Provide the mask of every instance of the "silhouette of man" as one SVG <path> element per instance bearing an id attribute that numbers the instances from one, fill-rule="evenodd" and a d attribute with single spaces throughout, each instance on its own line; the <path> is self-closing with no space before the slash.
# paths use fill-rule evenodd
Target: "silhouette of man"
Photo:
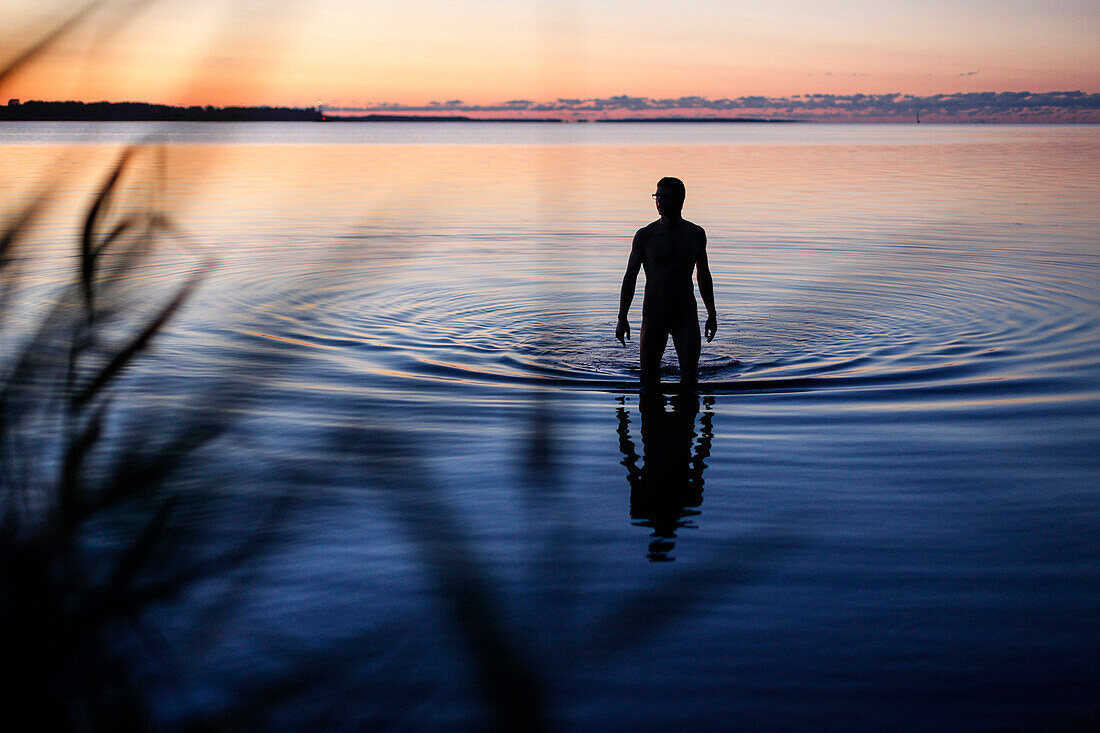
<path id="1" fill-rule="evenodd" d="M 697 382 L 700 347 L 700 337 L 697 308 L 691 276 L 696 270 L 699 289 L 708 314 L 704 330 L 708 343 L 713 339 L 717 327 L 712 278 L 705 249 L 707 236 L 702 228 L 682 218 L 681 212 L 686 194 L 684 184 L 678 178 L 666 177 L 660 180 L 653 195 L 660 218 L 639 230 L 634 237 L 621 292 L 616 337 L 624 346 L 631 333 L 627 315 L 634 295 L 639 268 L 643 268 L 646 276 L 642 313 L 640 344 L 641 381 L 644 387 L 658 384 L 660 363 L 670 334 L 675 347 L 680 369 L 682 385 L 691 386 Z"/>

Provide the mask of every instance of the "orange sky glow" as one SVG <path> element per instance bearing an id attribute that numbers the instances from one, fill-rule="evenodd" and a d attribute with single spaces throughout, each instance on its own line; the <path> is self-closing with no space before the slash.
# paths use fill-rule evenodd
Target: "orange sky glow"
<path id="1" fill-rule="evenodd" d="M 7 98 L 142 101 L 170 104 L 344 106 L 457 100 L 482 105 L 515 99 L 544 100 L 632 95 L 659 98 L 695 95 L 718 99 L 752 95 L 887 93 L 927 94 L 1011 90 L 1100 90 L 1100 6 L 1092 0 L 976 0 L 964 4 L 934 0 L 919 5 L 892 0 L 778 0 L 765 4 L 714 0 L 597 2 L 593 0 L 484 0 L 461 4 L 439 0 L 356 2 L 352 0 L 166 0 L 144 3 L 129 0 L 105 3 L 3 83 Z M 0 47 L 8 60 L 81 5 L 48 1 L 33 10 L 6 7 L 0 11 Z"/>

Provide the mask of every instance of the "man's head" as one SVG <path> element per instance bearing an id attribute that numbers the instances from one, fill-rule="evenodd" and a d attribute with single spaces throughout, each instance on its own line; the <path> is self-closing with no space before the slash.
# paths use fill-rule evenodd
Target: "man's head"
<path id="1" fill-rule="evenodd" d="M 658 182 L 656 191 L 653 195 L 659 213 L 663 216 L 671 215 L 678 216 L 682 209 L 686 194 L 685 186 L 680 179 L 672 177 L 664 177 Z"/>

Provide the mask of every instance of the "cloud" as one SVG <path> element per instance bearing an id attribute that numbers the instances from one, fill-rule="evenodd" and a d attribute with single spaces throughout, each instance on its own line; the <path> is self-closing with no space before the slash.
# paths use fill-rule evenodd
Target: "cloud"
<path id="1" fill-rule="evenodd" d="M 671 98 L 651 98 L 624 94 L 597 98 L 563 98 L 540 102 L 524 99 L 515 99 L 493 104 L 467 104 L 460 100 L 434 101 L 424 105 L 382 103 L 358 107 L 326 107 L 327 111 L 353 113 L 416 113 L 491 114 L 495 113 L 586 114 L 590 116 L 639 115 L 727 116 L 750 115 L 808 119 L 841 114 L 851 118 L 911 118 L 916 114 L 960 118 L 988 118 L 1007 115 L 1094 115 L 1100 111 L 1100 94 L 1077 91 L 1036 93 L 1023 92 L 980 92 L 916 96 L 897 93 L 879 94 L 812 94 L 772 97 L 758 95 L 715 99 L 694 95 Z M 964 75 L 978 74 L 975 70 Z"/>

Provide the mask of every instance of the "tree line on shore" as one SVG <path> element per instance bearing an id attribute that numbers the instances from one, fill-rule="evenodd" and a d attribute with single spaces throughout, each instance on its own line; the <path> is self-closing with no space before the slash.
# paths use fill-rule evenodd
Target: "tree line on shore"
<path id="1" fill-rule="evenodd" d="M 322 115 L 318 109 L 262 106 L 256 107 L 173 106 L 140 102 L 100 102 L 88 103 L 73 101 L 28 101 L 10 100 L 6 106 L 0 106 L 0 120 L 7 121 L 321 121 Z"/>

